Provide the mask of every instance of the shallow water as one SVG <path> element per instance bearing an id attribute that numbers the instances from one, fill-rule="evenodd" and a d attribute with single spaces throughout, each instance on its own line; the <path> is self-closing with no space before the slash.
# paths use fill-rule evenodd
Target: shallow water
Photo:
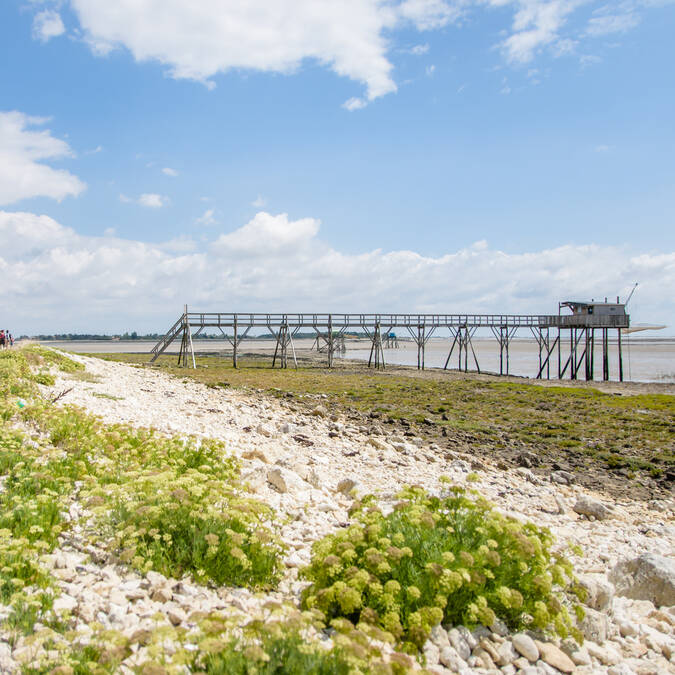
<path id="1" fill-rule="evenodd" d="M 623 337 L 624 380 L 629 381 L 675 383 L 675 338 L 651 338 Z M 44 342 L 57 348 L 84 353 L 149 353 L 155 343 L 150 341 L 78 341 Z M 535 377 L 539 369 L 539 359 L 537 343 L 531 339 L 514 339 L 511 343 L 509 353 L 509 374 Z M 481 371 L 499 373 L 499 349 L 497 340 L 486 338 L 474 338 L 473 346 Z M 431 338 L 426 346 L 425 363 L 426 368 L 442 368 L 446 361 L 452 340 L 444 338 Z M 417 366 L 417 348 L 412 341 L 399 340 L 399 349 L 384 349 L 385 362 L 389 364 Z M 345 357 L 351 359 L 368 360 L 370 352 L 370 343 L 366 340 L 347 340 Z M 226 340 L 194 340 L 195 351 L 231 354 L 231 346 Z M 273 340 L 244 340 L 240 347 L 240 353 L 260 352 L 270 354 L 274 352 L 275 344 Z M 611 380 L 618 380 L 618 352 L 615 340 L 609 344 Z M 602 379 L 602 356 L 600 343 L 596 340 L 595 353 L 595 379 Z M 298 355 L 305 354 L 311 349 L 314 341 L 309 339 L 295 340 L 294 346 Z M 558 356 L 556 351 L 550 364 L 550 373 L 553 378 L 557 374 Z M 457 352 L 456 348 L 448 367 L 453 369 L 458 367 Z M 180 344 L 177 340 L 167 352 L 177 354 Z M 569 345 L 563 345 L 562 358 L 563 365 L 569 352 Z M 469 370 L 476 370 L 473 355 L 469 352 Z"/>

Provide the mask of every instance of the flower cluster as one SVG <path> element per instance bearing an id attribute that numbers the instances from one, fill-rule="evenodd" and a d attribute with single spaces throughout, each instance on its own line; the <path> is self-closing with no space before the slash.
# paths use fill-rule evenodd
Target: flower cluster
<path id="1" fill-rule="evenodd" d="M 355 623 L 369 623 L 380 627 L 407 650 L 415 651 L 424 644 L 433 626 L 441 623 L 491 626 L 498 617 L 514 630 L 526 627 L 554 631 L 563 636 L 576 631 L 567 608 L 566 593 L 575 589 L 571 564 L 564 558 L 551 552 L 552 536 L 548 530 L 501 515 L 483 498 L 471 498 L 462 488 L 454 487 L 443 498 L 432 496 L 415 487 L 403 491 L 392 512 L 384 515 L 372 496 L 364 498 L 353 512 L 354 522 L 345 530 L 326 537 L 314 545 L 312 564 L 301 573 L 312 582 L 303 595 L 304 606 L 321 610 L 328 618 L 345 617 Z"/>
<path id="2" fill-rule="evenodd" d="M 270 527 L 273 513 L 265 504 L 247 496 L 238 479 L 240 468 L 238 460 L 227 453 L 223 443 L 208 439 L 166 438 L 149 429 L 135 429 L 126 425 L 106 425 L 96 418 L 72 406 L 62 408 L 36 403 L 23 412 L 24 417 L 48 433 L 51 444 L 65 454 L 70 479 L 81 482 L 80 497 L 93 514 L 93 537 L 116 553 L 121 560 L 144 572 L 152 569 L 174 578 L 192 572 L 198 581 L 266 587 L 274 583 L 280 572 L 281 545 Z"/>

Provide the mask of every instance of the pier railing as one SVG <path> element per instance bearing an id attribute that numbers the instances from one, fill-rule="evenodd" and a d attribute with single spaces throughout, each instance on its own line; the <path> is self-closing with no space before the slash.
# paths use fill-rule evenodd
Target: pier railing
<path id="1" fill-rule="evenodd" d="M 188 312 L 183 320 L 195 327 L 213 328 L 238 326 L 263 327 L 286 325 L 290 327 L 309 328 L 331 326 L 335 329 L 340 328 L 352 328 L 371 327 L 376 325 L 402 328 L 423 326 L 428 327 L 517 327 L 521 328 L 542 327 L 592 326 L 597 327 L 628 327 L 628 316 L 610 316 L 590 315 L 586 316 L 505 314 L 450 314 L 346 313 L 212 313 Z"/>

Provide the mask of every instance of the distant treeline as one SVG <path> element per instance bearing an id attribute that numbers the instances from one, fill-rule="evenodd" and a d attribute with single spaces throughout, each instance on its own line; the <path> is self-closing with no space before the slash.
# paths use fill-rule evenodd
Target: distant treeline
<path id="1" fill-rule="evenodd" d="M 56 334 L 22 335 L 19 339 L 27 339 L 43 341 L 101 341 L 124 340 L 158 340 L 164 336 L 163 334 L 151 333 L 139 334 L 135 331 L 130 333 L 126 332 L 122 334 L 115 335 L 95 334 Z M 221 340 L 225 337 L 232 338 L 231 334 L 202 334 L 192 339 L 199 340 Z M 276 339 L 276 336 L 269 333 L 258 335 L 250 335 L 245 339 L 252 340 L 263 340 Z M 307 332 L 294 334 L 294 339 L 312 339 L 316 338 L 316 332 Z M 367 334 L 359 332 L 344 334 L 344 338 L 366 338 Z M 337 331 L 334 333 L 337 338 Z"/>
<path id="2" fill-rule="evenodd" d="M 42 334 L 29 336 L 23 334 L 20 339 L 30 339 L 44 341 L 60 341 L 75 340 L 88 341 L 133 340 L 153 339 L 158 340 L 162 335 L 156 333 L 148 334 L 139 334 L 135 331 L 131 333 L 125 333 L 117 335 L 93 334 L 50 334 L 52 335 Z"/>

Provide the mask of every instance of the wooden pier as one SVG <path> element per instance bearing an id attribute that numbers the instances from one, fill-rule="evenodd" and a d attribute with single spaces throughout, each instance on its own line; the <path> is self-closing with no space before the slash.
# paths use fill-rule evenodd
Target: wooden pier
<path id="1" fill-rule="evenodd" d="M 333 367 L 335 354 L 343 348 L 345 332 L 361 331 L 371 343 L 368 367 L 385 368 L 384 345 L 394 329 L 407 331 L 417 347 L 417 369 L 425 369 L 425 347 L 432 336 L 441 329 L 447 329 L 452 341 L 444 369 L 456 363 L 458 370 L 482 372 L 472 341 L 478 329 L 489 329 L 497 340 L 500 356 L 500 375 L 509 375 L 509 347 L 517 331 L 527 331 L 538 344 L 538 379 L 554 377 L 591 380 L 595 378 L 594 349 L 596 336 L 600 337 L 602 349 L 602 380 L 609 380 L 610 331 L 616 331 L 619 380 L 623 382 L 622 329 L 629 328 L 629 317 L 617 298 L 617 303 L 560 302 L 558 313 L 549 315 L 479 314 L 426 314 L 248 313 L 192 312 L 185 306 L 183 313 L 160 341 L 151 349 L 153 363 L 176 339 L 182 340 L 177 362 L 196 367 L 193 340 L 207 329 L 217 329 L 232 346 L 233 366 L 237 368 L 239 346 L 252 330 L 266 328 L 276 340 L 272 366 L 288 367 L 289 354 L 297 368 L 297 362 L 293 338 L 301 331 L 315 331 L 316 343 L 326 355 L 328 367 Z M 571 309 L 572 314 L 562 314 L 563 308 Z"/>

